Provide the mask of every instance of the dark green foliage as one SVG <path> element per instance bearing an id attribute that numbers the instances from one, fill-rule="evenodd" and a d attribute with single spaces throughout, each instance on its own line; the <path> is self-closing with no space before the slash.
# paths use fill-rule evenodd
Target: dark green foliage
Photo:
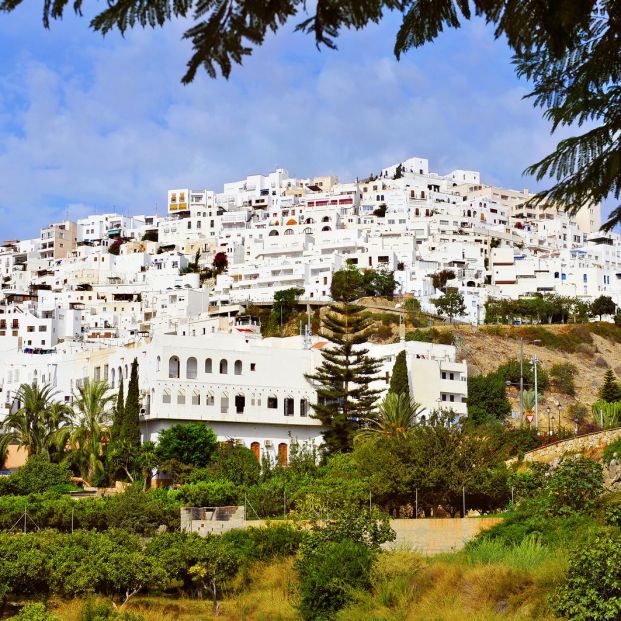
<path id="1" fill-rule="evenodd" d="M 140 400 L 138 370 L 138 362 L 135 357 L 131 366 L 131 371 L 126 400 L 123 413 L 123 420 L 120 431 L 120 438 L 130 446 L 138 446 L 140 442 L 140 427 L 139 423 L 140 409 Z"/>
<path id="2" fill-rule="evenodd" d="M 116 405 L 113 414 L 113 423 L 111 429 L 111 441 L 115 442 L 120 439 L 120 435 L 124 420 L 124 412 L 125 408 L 124 399 L 124 387 L 123 376 L 120 374 L 119 385 L 119 389 L 118 389 Z"/>
<path id="3" fill-rule="evenodd" d="M 498 367 L 495 373 L 502 377 L 505 382 L 510 382 L 514 387 L 519 389 L 520 375 L 520 360 L 512 358 Z M 524 389 L 534 389 L 534 370 L 532 365 L 528 359 L 524 359 L 523 366 L 523 381 Z M 540 363 L 537 368 L 537 377 L 538 391 L 541 393 L 548 389 L 550 383 L 548 374 L 545 369 Z"/>
<path id="4" fill-rule="evenodd" d="M 449 345 L 454 345 L 454 334 L 448 330 L 439 330 L 435 328 L 431 328 L 423 330 L 421 329 L 416 329 L 406 334 L 406 341 L 413 341 L 428 342 Z"/>
<path id="5" fill-rule="evenodd" d="M 46 610 L 45 605 L 41 603 L 31 603 L 25 605 L 19 612 L 17 615 L 10 617 L 10 620 L 15 621 L 61 621 L 58 616 Z"/>
<path id="6" fill-rule="evenodd" d="M 389 391 L 395 394 L 406 394 L 409 398 L 410 393 L 409 388 L 408 373 L 405 350 L 402 350 L 397 356 L 393 368 L 390 383 Z"/>
<path id="7" fill-rule="evenodd" d="M 332 299 L 343 304 L 349 304 L 364 295 L 364 286 L 362 273 L 353 265 L 349 265 L 347 268 L 339 270 L 333 273 L 330 291 Z"/>
<path id="8" fill-rule="evenodd" d="M 296 562 L 300 583 L 300 601 L 298 607 L 303 619 L 310 621 L 327 621 L 333 618 L 335 613 L 346 605 L 351 599 L 353 589 L 366 589 L 370 587 L 370 573 L 374 556 L 366 546 L 348 539 L 337 542 L 324 542 L 310 553 Z"/>
<path id="9" fill-rule="evenodd" d="M 444 292 L 446 288 L 448 281 L 455 279 L 455 273 L 451 270 L 442 270 L 438 272 L 430 275 L 434 289 L 438 289 Z"/>
<path id="10" fill-rule="evenodd" d="M 271 313 L 271 320 L 276 324 L 285 325 L 295 309 L 298 298 L 304 293 L 304 289 L 296 288 L 289 288 L 283 290 L 277 291 L 274 295 Z"/>
<path id="11" fill-rule="evenodd" d="M 260 465 L 252 451 L 246 447 L 233 444 L 229 442 L 220 443 L 214 457 L 212 466 L 213 478 L 232 481 L 235 485 L 252 485 L 258 482 L 260 475 Z"/>
<path id="12" fill-rule="evenodd" d="M 616 530 L 602 530 L 578 547 L 571 555 L 565 584 L 559 589 L 554 604 L 555 612 L 564 617 L 577 621 L 616 621 L 621 616 L 621 534 Z"/>
<path id="13" fill-rule="evenodd" d="M 7 480 L 9 484 L 5 492 L 18 495 L 25 495 L 44 492 L 55 489 L 64 490 L 70 482 L 71 473 L 66 466 L 49 462 L 46 458 L 40 456 L 33 455 L 27 461 L 25 465 L 20 468 L 13 474 L 9 476 Z"/>
<path id="14" fill-rule="evenodd" d="M 610 296 L 601 295 L 592 302 L 591 307 L 591 313 L 595 316 L 599 316 L 600 322 L 603 315 L 614 315 L 616 311 L 616 305 Z"/>
<path id="15" fill-rule="evenodd" d="M 218 445 L 216 435 L 210 427 L 203 423 L 189 423 L 187 424 L 176 424 L 159 432 L 156 454 L 160 465 L 169 460 L 177 460 L 182 463 L 199 467 L 204 467 L 210 464 Z"/>
<path id="16" fill-rule="evenodd" d="M 305 534 L 299 529 L 289 524 L 279 524 L 275 523 L 267 527 L 239 529 L 230 531 L 222 535 L 222 539 L 232 544 L 245 561 L 266 561 L 279 557 L 290 556 L 296 553 Z"/>
<path id="17" fill-rule="evenodd" d="M 324 337 L 331 341 L 332 345 L 321 350 L 323 361 L 314 373 L 306 377 L 317 384 L 318 403 L 313 404 L 314 416 L 319 419 L 324 427 L 325 450 L 329 453 L 352 450 L 354 433 L 360 428 L 363 418 L 371 412 L 378 397 L 379 391 L 369 387 L 370 383 L 376 379 L 380 362 L 368 357 L 368 349 L 359 346 L 368 340 L 370 320 L 363 315 L 364 307 L 349 303 L 338 305 L 331 305 L 331 310 L 324 318 Z"/>
<path id="18" fill-rule="evenodd" d="M 598 395 L 601 400 L 609 403 L 613 403 L 621 401 L 621 385 L 611 369 L 608 369 L 605 374 L 602 386 L 599 391 Z"/>
<path id="19" fill-rule="evenodd" d="M 621 437 L 605 447 L 603 454 L 603 463 L 608 464 L 614 459 L 621 460 Z"/>
<path id="20" fill-rule="evenodd" d="M 442 316 L 446 315 L 451 323 L 452 323 L 454 317 L 462 316 L 466 311 L 463 295 L 456 289 L 450 288 L 439 298 L 431 301 L 436 306 L 438 314 Z"/>
<path id="21" fill-rule="evenodd" d="M 507 398 L 506 383 L 504 377 L 498 372 L 468 377 L 468 417 L 476 426 L 491 421 L 497 420 L 501 421 L 507 418 L 511 412 L 511 405 Z"/>
<path id="22" fill-rule="evenodd" d="M 574 381 L 574 378 L 578 371 L 575 365 L 568 363 L 558 363 L 553 365 L 550 371 L 550 375 L 555 386 L 559 392 L 572 396 L 576 393 Z"/>
<path id="23" fill-rule="evenodd" d="M 362 289 L 363 295 L 371 297 L 385 297 L 389 299 L 393 299 L 396 283 L 394 276 L 394 272 L 383 270 L 378 271 L 371 269 L 362 270 Z"/>

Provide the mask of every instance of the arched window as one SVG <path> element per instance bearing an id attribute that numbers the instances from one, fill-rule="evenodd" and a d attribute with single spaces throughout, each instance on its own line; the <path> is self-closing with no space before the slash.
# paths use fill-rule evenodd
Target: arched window
<path id="1" fill-rule="evenodd" d="M 245 409 L 245 396 L 241 394 L 237 394 L 234 399 L 235 407 L 235 413 L 239 414 L 243 414 Z"/>
<path id="2" fill-rule="evenodd" d="M 156 371 L 158 372 L 160 371 L 161 363 L 161 358 L 158 354 L 156 361 Z"/>
<path id="3" fill-rule="evenodd" d="M 123 376 L 123 374 L 122 367 L 119 366 L 118 369 L 118 373 L 117 378 L 118 376 L 119 386 Z"/>
<path id="4" fill-rule="evenodd" d="M 277 409 L 278 407 L 278 398 L 275 396 L 268 396 L 267 401 L 267 405 L 268 409 Z"/>
<path id="5" fill-rule="evenodd" d="M 307 416 L 308 412 L 309 403 L 307 399 L 301 399 L 300 402 L 300 416 L 303 417 Z"/>
<path id="6" fill-rule="evenodd" d="M 271 230 L 269 234 L 269 236 L 278 236 L 279 234 L 280 233 L 276 230 Z"/>
<path id="7" fill-rule="evenodd" d="M 330 222 L 330 218 L 329 216 L 325 216 L 322 218 L 322 222 Z"/>
<path id="8" fill-rule="evenodd" d="M 288 447 L 286 443 L 280 443 L 278 446 L 278 461 L 279 465 L 284 466 L 288 466 Z"/>
<path id="9" fill-rule="evenodd" d="M 259 460 L 260 462 L 260 443 L 255 441 L 251 443 L 250 448 L 251 450 L 254 454 L 258 462 Z"/>
<path id="10" fill-rule="evenodd" d="M 228 361 L 225 359 L 220 360 L 219 369 L 220 374 L 227 374 L 228 372 Z"/>
<path id="11" fill-rule="evenodd" d="M 197 375 L 197 360 L 194 356 L 187 359 L 186 366 L 186 379 L 196 379 Z"/>
<path id="12" fill-rule="evenodd" d="M 207 393 L 206 396 L 205 401 L 205 405 L 208 406 L 213 406 L 215 403 L 214 395 L 210 393 Z"/>
<path id="13" fill-rule="evenodd" d="M 305 234 L 312 234 L 313 231 L 312 230 L 310 227 L 308 227 L 303 230 L 304 235 Z"/>
<path id="14" fill-rule="evenodd" d="M 177 395 L 177 404 L 180 405 L 184 405 L 186 401 L 186 399 L 185 392 L 182 390 L 180 390 Z"/>
<path id="15" fill-rule="evenodd" d="M 221 413 L 228 413 L 229 407 L 229 400 L 228 396 L 224 395 L 221 398 Z"/>
<path id="16" fill-rule="evenodd" d="M 196 389 L 192 392 L 192 396 L 191 401 L 192 405 L 200 405 L 200 392 Z"/>
<path id="17" fill-rule="evenodd" d="M 125 379 L 128 379 L 129 375 L 128 369 L 128 365 L 126 363 L 125 368 Z"/>
<path id="18" fill-rule="evenodd" d="M 322 231 L 331 231 L 331 227 L 329 226 L 324 226 L 322 229 Z"/>
<path id="19" fill-rule="evenodd" d="M 115 377 L 116 373 L 114 368 L 112 368 L 111 371 L 111 387 L 112 389 L 115 388 Z"/>
<path id="20" fill-rule="evenodd" d="M 472 217 L 472 214 L 471 210 L 468 210 L 467 212 L 467 216 L 470 217 Z"/>
<path id="21" fill-rule="evenodd" d="M 294 399 L 289 397 L 284 399 L 284 415 L 287 416 L 293 416 L 294 414 Z"/>
<path id="22" fill-rule="evenodd" d="M 415 216 L 419 216 L 420 214 L 419 208 L 416 208 L 415 211 Z"/>
<path id="23" fill-rule="evenodd" d="M 164 389 L 162 398 L 162 402 L 165 404 L 170 404 L 171 402 L 171 393 L 169 389 Z"/>
<path id="24" fill-rule="evenodd" d="M 180 378 L 180 362 L 178 356 L 170 356 L 169 363 L 169 378 Z"/>
<path id="25" fill-rule="evenodd" d="M 309 217 L 305 220 L 305 224 L 310 224 L 314 223 L 314 219 Z"/>
<path id="26" fill-rule="evenodd" d="M 240 360 L 236 360 L 234 364 L 234 374 L 237 375 L 241 375 L 242 373 L 242 361 Z"/>
<path id="27" fill-rule="evenodd" d="M 293 235 L 294 233 L 293 229 L 286 229 L 284 233 L 284 235 Z"/>
<path id="28" fill-rule="evenodd" d="M 207 358 L 206 360 L 205 358 L 205 363 L 204 367 L 205 369 L 205 373 L 212 373 L 212 360 L 211 358 Z"/>

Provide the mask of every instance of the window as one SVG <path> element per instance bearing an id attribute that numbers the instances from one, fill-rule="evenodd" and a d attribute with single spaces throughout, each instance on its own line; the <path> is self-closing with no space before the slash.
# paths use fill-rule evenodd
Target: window
<path id="1" fill-rule="evenodd" d="M 242 414 L 244 413 L 245 405 L 245 396 L 243 395 L 236 395 L 235 398 L 235 410 L 237 414 Z"/>
<path id="2" fill-rule="evenodd" d="M 286 443 L 280 443 L 278 446 L 278 461 L 279 465 L 284 466 L 288 465 L 288 447 Z"/>
<path id="3" fill-rule="evenodd" d="M 205 373 L 212 373 L 212 360 L 211 358 L 207 358 L 205 361 Z"/>
<path id="4" fill-rule="evenodd" d="M 164 404 L 170 404 L 171 402 L 171 395 L 170 391 L 166 390 L 163 394 L 162 400 Z"/>
<path id="5" fill-rule="evenodd" d="M 229 407 L 229 401 L 228 396 L 222 396 L 221 399 L 221 413 L 228 413 Z"/>
<path id="6" fill-rule="evenodd" d="M 256 371 L 256 363 L 251 363 L 250 366 L 251 373 L 252 372 Z"/>
<path id="7" fill-rule="evenodd" d="M 213 394 L 209 393 L 206 396 L 205 401 L 205 405 L 208 406 L 213 406 L 215 402 Z"/>
<path id="8" fill-rule="evenodd" d="M 179 391 L 179 392 L 177 395 L 177 404 L 180 405 L 184 405 L 186 402 L 185 392 L 183 391 Z"/>
<path id="9" fill-rule="evenodd" d="M 308 415 L 308 400 L 304 399 L 300 399 L 300 416 L 304 417 Z"/>
<path id="10" fill-rule="evenodd" d="M 267 400 L 267 405 L 268 409 L 277 409 L 278 405 L 278 401 L 277 397 L 273 396 L 269 396 Z"/>
<path id="11" fill-rule="evenodd" d="M 169 360 L 169 378 L 179 378 L 180 364 L 178 356 L 172 356 Z"/>
<path id="12" fill-rule="evenodd" d="M 228 372 L 228 361 L 225 359 L 220 360 L 219 369 L 220 374 L 227 374 Z"/>
<path id="13" fill-rule="evenodd" d="M 294 414 L 294 399 L 292 398 L 285 398 L 284 401 L 284 415 L 287 416 L 293 416 Z"/>
<path id="14" fill-rule="evenodd" d="M 186 375 L 187 379 L 196 379 L 197 375 L 197 359 L 194 357 L 189 357 L 186 363 Z"/>
<path id="15" fill-rule="evenodd" d="M 192 405 L 200 405 L 200 394 L 196 392 L 195 391 L 192 395 L 192 397 L 191 401 Z"/>
<path id="16" fill-rule="evenodd" d="M 161 363 L 161 357 L 159 356 L 157 356 L 156 363 L 156 371 L 158 372 L 160 371 Z"/>
<path id="17" fill-rule="evenodd" d="M 444 370 L 441 374 L 442 379 L 446 379 L 447 374 L 446 373 Z"/>
<path id="18" fill-rule="evenodd" d="M 234 374 L 237 375 L 241 375 L 242 373 L 242 361 L 240 360 L 236 360 L 234 364 Z"/>

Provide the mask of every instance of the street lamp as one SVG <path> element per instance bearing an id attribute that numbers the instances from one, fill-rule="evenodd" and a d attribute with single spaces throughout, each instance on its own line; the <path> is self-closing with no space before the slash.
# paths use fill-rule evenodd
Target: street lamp
<path id="1" fill-rule="evenodd" d="M 558 428 L 560 432 L 561 424 L 561 414 L 562 406 L 560 402 L 557 402 L 558 416 Z"/>
<path id="2" fill-rule="evenodd" d="M 548 436 L 551 436 L 551 410 L 550 406 L 547 406 L 546 410 L 548 418 Z"/>
<path id="3" fill-rule="evenodd" d="M 552 433 L 554 433 L 554 425 L 555 417 L 556 416 L 552 415 Z"/>

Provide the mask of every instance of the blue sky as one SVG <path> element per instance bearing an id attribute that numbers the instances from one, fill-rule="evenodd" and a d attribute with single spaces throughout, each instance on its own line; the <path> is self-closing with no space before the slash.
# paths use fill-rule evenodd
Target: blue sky
<path id="1" fill-rule="evenodd" d="M 519 188 L 537 188 L 534 180 L 521 177 L 524 168 L 552 150 L 558 139 L 549 135 L 549 126 L 523 97 L 529 86 L 515 78 L 508 49 L 480 20 L 444 34 L 435 42 L 396 61 L 392 52 L 398 20 L 392 15 L 380 25 L 340 36 L 338 51 L 317 51 L 311 38 L 290 28 L 271 39 L 227 79 L 212 80 L 202 74 L 188 87 L 180 83 L 191 49 L 181 38 L 186 23 L 173 23 L 160 30 L 134 30 L 124 38 L 114 34 L 104 38 L 88 29 L 88 20 L 68 14 L 47 32 L 41 24 L 41 1 L 32 0 L 11 15 L 0 15 L 0 215 L 0 239 L 35 237 L 40 227 L 67 215 L 74 219 L 91 212 L 162 213 L 168 187 L 221 188 L 223 182 L 283 166 L 296 176 L 335 173 L 345 180 L 371 173 L 409 156 L 428 157 L 432 171 L 447 172 L 455 168 L 480 169 L 484 181 Z"/>

